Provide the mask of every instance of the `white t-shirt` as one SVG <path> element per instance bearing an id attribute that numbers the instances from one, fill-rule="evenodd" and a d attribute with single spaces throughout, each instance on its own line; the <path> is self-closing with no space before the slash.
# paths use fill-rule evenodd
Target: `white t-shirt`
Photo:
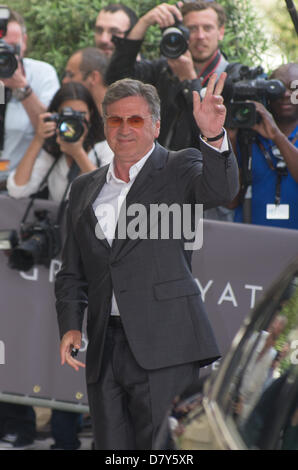
<path id="1" fill-rule="evenodd" d="M 1 159 L 10 160 L 9 172 L 14 170 L 25 153 L 34 136 L 35 132 L 29 117 L 22 103 L 14 98 L 12 96 L 6 107 L 5 117 L 4 142 L 4 146 Z M 47 108 L 54 95 L 60 87 L 58 76 L 53 66 L 47 63 L 26 57 L 23 61 L 26 77 L 29 84 L 38 98 Z M 7 178 L 9 171 L 0 173 L 0 180 Z"/>
<path id="2" fill-rule="evenodd" d="M 42 149 L 34 164 L 30 180 L 27 184 L 22 186 L 16 185 L 14 180 L 15 170 L 12 171 L 9 176 L 7 182 L 7 189 L 10 196 L 17 199 L 20 198 L 27 197 L 37 192 L 42 181 L 52 165 L 54 161 L 54 157 L 44 150 Z M 48 179 L 49 199 L 57 202 L 61 202 L 68 184 L 67 175 L 68 177 L 69 167 L 65 155 L 61 155 L 61 156 L 51 172 Z M 103 166 L 111 162 L 113 158 L 113 153 L 106 141 L 103 141 L 96 144 L 92 150 L 88 154 L 88 156 L 95 165 Z"/>

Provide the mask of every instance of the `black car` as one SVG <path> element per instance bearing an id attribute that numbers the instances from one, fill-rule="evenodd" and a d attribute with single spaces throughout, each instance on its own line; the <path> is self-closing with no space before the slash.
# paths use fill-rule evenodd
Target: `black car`
<path id="1" fill-rule="evenodd" d="M 246 320 L 235 337 L 232 346 L 222 361 L 219 369 L 205 380 L 203 390 L 182 401 L 177 401 L 177 405 L 173 407 L 168 418 L 171 430 L 172 448 L 182 450 L 245 450 L 249 449 L 272 450 L 298 450 L 298 259 L 279 277 Z M 164 445 L 163 436 L 159 435 L 159 446 Z"/>

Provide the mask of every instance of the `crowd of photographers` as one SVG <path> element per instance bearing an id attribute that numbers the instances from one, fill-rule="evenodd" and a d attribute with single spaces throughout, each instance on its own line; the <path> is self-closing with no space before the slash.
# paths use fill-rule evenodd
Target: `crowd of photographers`
<path id="1" fill-rule="evenodd" d="M 159 142 L 173 151 L 188 147 L 199 147 L 198 130 L 192 114 L 192 91 L 197 91 L 202 95 L 212 73 L 228 72 L 223 94 L 228 111 L 226 127 L 239 162 L 240 193 L 231 207 L 220 207 L 204 213 L 206 218 L 298 229 L 298 95 L 291 86 L 298 77 L 298 63 L 282 65 L 268 77 L 261 67 L 250 69 L 238 63 L 231 63 L 220 49 L 220 42 L 224 37 L 226 17 L 223 7 L 219 3 L 199 0 L 171 5 L 163 2 L 138 19 L 132 10 L 121 4 L 111 4 L 101 10 L 96 18 L 94 44 L 74 52 L 67 60 L 61 86 L 53 65 L 25 57 L 27 38 L 25 23 L 19 14 L 4 8 L 0 9 L 0 78 L 5 87 L 5 103 L 0 105 L 0 190 L 2 194 L 17 198 L 33 196 L 48 198 L 60 203 L 66 200 L 71 181 L 78 175 L 111 162 L 113 154 L 105 140 L 101 105 L 107 86 L 116 80 L 126 77 L 132 77 L 153 85 L 157 88 L 161 101 L 161 128 Z M 11 437 L 5 441 L 13 448 L 25 446 L 33 442 L 35 431 L 35 420 L 32 408 L 0 404 L 0 438 Z M 56 448 L 77 448 L 79 444 L 77 437 L 78 415 L 55 412 L 53 422 L 65 432 Z M 160 58 L 150 61 L 140 55 L 141 46 L 148 27 L 158 24 L 163 32 Z M 11 266 L 17 269 L 25 268 L 19 258 Z M 62 442 L 68 432 L 67 444 Z M 31 269 L 33 261 L 25 269 Z"/>

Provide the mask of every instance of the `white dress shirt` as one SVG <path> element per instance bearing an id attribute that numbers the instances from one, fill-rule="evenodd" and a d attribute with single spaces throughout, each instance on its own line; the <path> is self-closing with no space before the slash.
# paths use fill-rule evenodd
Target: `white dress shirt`
<path id="1" fill-rule="evenodd" d="M 121 207 L 132 185 L 140 171 L 155 148 L 155 144 L 154 143 L 150 151 L 136 163 L 129 168 L 129 182 L 126 182 L 116 177 L 114 169 L 114 158 L 111 163 L 110 163 L 106 177 L 106 182 L 93 204 L 93 208 L 99 224 L 106 238 L 111 247 L 113 240 Z M 111 315 L 119 315 L 119 311 L 115 297 L 114 291 L 112 297 Z"/>

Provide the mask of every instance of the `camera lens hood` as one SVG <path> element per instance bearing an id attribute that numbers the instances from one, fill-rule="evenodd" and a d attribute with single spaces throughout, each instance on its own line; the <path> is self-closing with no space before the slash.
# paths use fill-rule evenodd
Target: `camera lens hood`
<path id="1" fill-rule="evenodd" d="M 59 121 L 58 125 L 59 133 L 59 134 L 64 141 L 69 142 L 74 142 L 78 141 L 83 134 L 84 132 L 84 126 L 81 120 L 75 117 L 70 116 Z"/>
<path id="2" fill-rule="evenodd" d="M 188 48 L 188 43 L 187 41 L 189 36 L 188 29 L 176 22 L 176 24 L 163 30 L 162 37 L 160 44 L 160 50 L 161 54 L 168 58 L 173 58 L 173 59 L 177 58 L 186 52 Z"/>

